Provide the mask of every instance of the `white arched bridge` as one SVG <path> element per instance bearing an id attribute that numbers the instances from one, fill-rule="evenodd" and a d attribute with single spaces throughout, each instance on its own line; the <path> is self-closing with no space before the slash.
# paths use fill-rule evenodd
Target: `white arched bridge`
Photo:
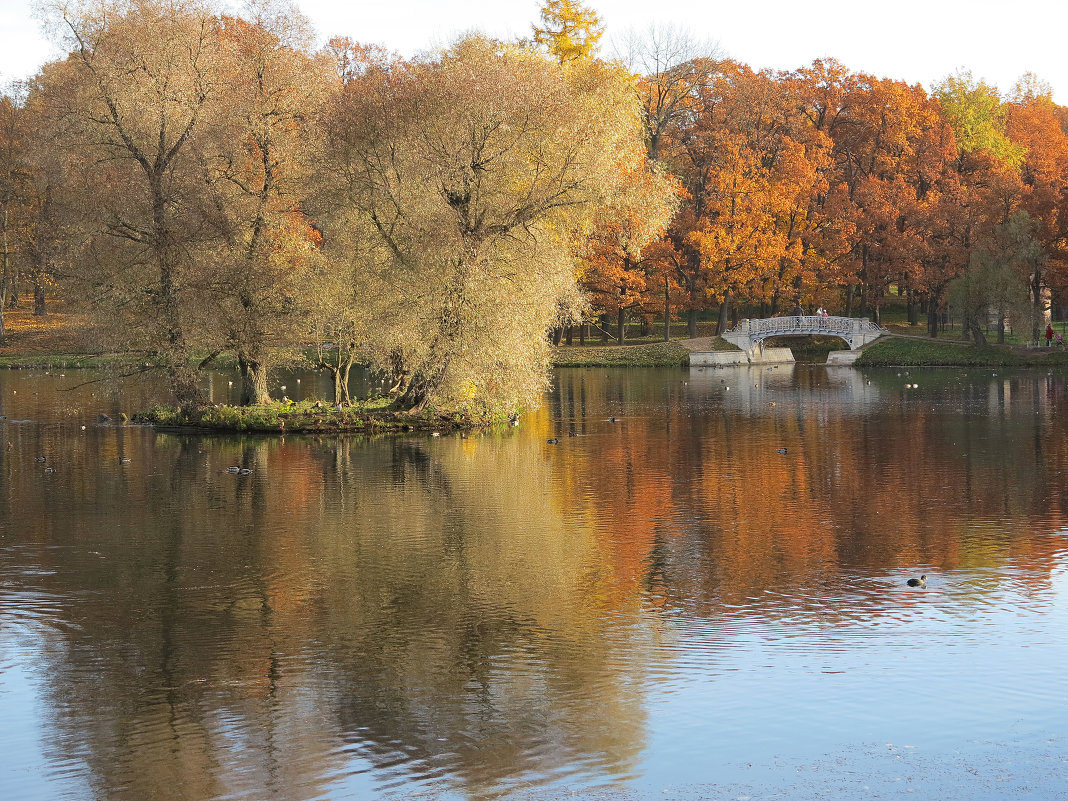
<path id="1" fill-rule="evenodd" d="M 823 335 L 839 337 L 845 341 L 851 350 L 855 350 L 885 334 L 886 330 L 864 318 L 811 315 L 787 316 L 760 319 L 743 319 L 733 328 L 722 334 L 723 338 L 744 350 L 748 351 L 768 338 L 791 335 Z"/>
<path id="2" fill-rule="evenodd" d="M 761 319 L 744 319 L 721 336 L 744 351 L 744 361 L 753 362 L 777 361 L 782 359 L 793 361 L 789 349 L 770 349 L 766 353 L 762 343 L 768 338 L 786 336 L 820 335 L 838 337 L 846 343 L 851 353 L 889 332 L 865 318 L 859 318 L 813 315 L 793 315 Z M 735 359 L 726 359 L 726 354 L 722 354 L 710 363 L 726 363 Z M 856 356 L 855 352 L 852 357 L 840 360 L 846 364 Z M 691 357 L 691 365 L 696 362 Z"/>

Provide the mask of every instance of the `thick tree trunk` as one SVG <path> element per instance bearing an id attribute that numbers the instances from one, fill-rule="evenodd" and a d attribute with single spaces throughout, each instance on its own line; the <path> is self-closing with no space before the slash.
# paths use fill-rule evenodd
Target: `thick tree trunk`
<path id="1" fill-rule="evenodd" d="M 938 337 L 939 323 L 936 303 L 933 300 L 929 302 L 928 309 L 928 335 L 932 337 Z"/>
<path id="2" fill-rule="evenodd" d="M 717 336 L 721 335 L 727 330 L 729 321 L 732 303 L 731 290 L 727 290 L 724 294 L 723 300 L 721 304 L 715 332 Z"/>
<path id="3" fill-rule="evenodd" d="M 697 311 L 694 307 L 687 310 L 687 322 L 688 336 L 691 340 L 697 338 Z"/>
<path id="4" fill-rule="evenodd" d="M 579 337 L 580 345 L 585 345 L 587 337 L 589 336 L 589 323 L 583 322 L 579 327 Z"/>
<path id="5" fill-rule="evenodd" d="M 622 345 L 624 343 L 625 335 L 625 321 L 626 313 L 624 308 L 620 307 L 617 312 L 616 333 L 616 337 L 618 344 Z"/>
<path id="6" fill-rule="evenodd" d="M 243 351 L 239 351 L 238 360 L 242 382 L 239 405 L 244 406 L 268 404 L 271 400 L 268 388 L 268 367 L 259 359 L 251 356 Z"/>
<path id="7" fill-rule="evenodd" d="M 566 345 L 571 346 L 573 343 L 573 338 L 574 326 L 569 324 L 566 328 L 565 337 L 565 341 Z"/>

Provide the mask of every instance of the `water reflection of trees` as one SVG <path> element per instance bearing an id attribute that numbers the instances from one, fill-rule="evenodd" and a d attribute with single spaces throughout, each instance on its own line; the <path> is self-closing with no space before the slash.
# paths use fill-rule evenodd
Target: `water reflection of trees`
<path id="1" fill-rule="evenodd" d="M 269 783 L 271 798 L 310 797 L 354 758 L 376 767 L 377 778 L 421 772 L 459 782 L 476 795 L 528 770 L 555 772 L 592 758 L 611 774 L 629 773 L 642 746 L 641 658 L 615 659 L 613 648 L 631 638 L 601 616 L 596 583 L 601 555 L 585 529 L 565 526 L 547 464 L 517 440 L 504 444 L 475 440 L 314 443 L 190 438 L 125 432 L 130 464 L 114 458 L 115 439 L 101 439 L 96 447 L 67 445 L 64 501 L 54 507 L 45 495 L 28 512 L 37 559 L 57 572 L 40 580 L 62 604 L 66 630 L 44 633 L 55 752 L 67 753 L 79 742 L 103 798 L 258 796 Z M 125 499 L 112 527 L 95 517 L 108 493 Z M 253 467 L 251 477 L 225 473 L 230 463 Z"/>
<path id="2" fill-rule="evenodd" d="M 947 570 L 988 563 L 992 550 L 1000 561 L 1023 560 L 1034 565 L 1036 580 L 1045 581 L 1059 551 L 1055 539 L 1032 536 L 1034 530 L 1055 528 L 1064 517 L 1058 487 L 1068 466 L 1064 418 L 1057 413 L 1056 399 L 1065 400 L 1064 380 L 1032 373 L 989 377 L 974 371 L 925 371 L 919 389 L 904 387 L 917 379 L 894 371 L 841 371 L 807 368 L 732 370 L 627 378 L 628 397 L 622 402 L 600 387 L 614 379 L 601 371 L 563 371 L 544 421 L 548 432 L 578 424 L 570 397 L 610 397 L 606 408 L 624 422 L 600 427 L 595 446 L 569 450 L 570 494 L 589 499 L 595 527 L 612 545 L 622 582 L 637 588 L 641 580 L 674 603 L 710 610 L 744 602 L 748 610 L 779 614 L 781 604 L 764 591 L 785 592 L 822 612 L 843 596 L 840 575 L 892 576 L 896 570 L 927 564 Z M 862 596 L 863 605 L 893 613 L 892 602 L 876 591 Z"/>
<path id="3" fill-rule="evenodd" d="M 898 616 L 909 601 L 888 591 L 897 572 L 919 565 L 970 572 L 975 604 L 997 589 L 983 583 L 984 569 L 1013 563 L 1017 580 L 1040 592 L 1062 552 L 1047 533 L 1063 525 L 1061 498 L 1068 460 L 1063 384 L 1039 375 L 976 381 L 948 375 L 907 393 L 896 374 L 873 374 L 847 396 L 818 370 L 790 380 L 756 378 L 748 398 L 676 371 L 627 377 L 592 370 L 561 373 L 550 404 L 518 432 L 459 438 L 326 441 L 176 436 L 144 430 L 36 431 L 0 459 L 4 519 L 18 519 L 19 556 L 6 551 L 0 603 L 5 611 L 34 594 L 50 600 L 33 635 L 48 674 L 51 752 L 86 761 L 99 798 L 314 797 L 361 768 L 386 785 L 420 776 L 480 797 L 529 775 L 546 775 L 592 764 L 617 777 L 635 771 L 645 738 L 644 706 L 651 667 L 667 655 L 660 638 L 680 610 L 709 629 L 732 630 L 740 616 L 774 626 Z M 39 445 L 60 470 L 46 477 L 32 460 Z M 248 477 L 224 472 L 238 463 L 254 470 Z"/>

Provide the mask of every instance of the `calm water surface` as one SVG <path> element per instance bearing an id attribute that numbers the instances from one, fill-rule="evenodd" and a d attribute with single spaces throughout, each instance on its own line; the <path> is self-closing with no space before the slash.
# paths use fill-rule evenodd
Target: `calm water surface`
<path id="1" fill-rule="evenodd" d="M 520 426 L 462 437 L 328 438 L 188 435 L 97 422 L 97 416 L 142 408 L 163 395 L 152 382 L 90 383 L 97 374 L 0 371 L 0 683 L 0 798 L 10 801 L 293 799 L 821 798 L 1068 799 L 1068 391 L 1065 374 L 981 370 L 877 371 L 801 366 L 724 370 L 560 371 L 543 408 Z M 314 375 L 280 377 L 290 398 L 316 393 Z M 219 374 L 211 388 L 219 400 L 232 390 Z M 926 589 L 904 586 L 924 573 Z"/>

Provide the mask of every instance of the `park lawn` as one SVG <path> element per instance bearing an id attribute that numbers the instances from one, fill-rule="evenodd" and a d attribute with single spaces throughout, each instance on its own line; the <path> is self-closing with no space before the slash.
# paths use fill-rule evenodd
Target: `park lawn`
<path id="1" fill-rule="evenodd" d="M 855 365 L 867 367 L 890 366 L 989 366 L 1015 367 L 1068 367 L 1068 349 L 988 344 L 982 347 L 961 341 L 934 339 L 923 337 L 891 336 L 881 338 L 865 348 Z"/>

